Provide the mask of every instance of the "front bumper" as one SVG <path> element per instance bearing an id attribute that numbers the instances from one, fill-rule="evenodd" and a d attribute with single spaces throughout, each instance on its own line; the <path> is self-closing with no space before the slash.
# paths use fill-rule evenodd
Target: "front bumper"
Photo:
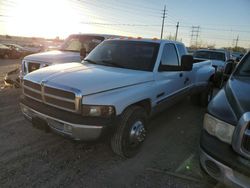
<path id="1" fill-rule="evenodd" d="M 217 180 L 226 184 L 230 186 L 236 187 L 249 188 L 250 184 L 250 177 L 248 177 L 242 174 L 223 164 L 215 159 L 209 155 L 204 151 L 201 148 L 200 153 L 200 162 L 203 169 L 211 176 Z"/>
<path id="2" fill-rule="evenodd" d="M 32 121 L 33 118 L 38 118 L 44 121 L 50 129 L 51 130 L 61 135 L 72 138 L 74 140 L 83 140 L 87 141 L 96 140 L 102 136 L 105 131 L 106 127 L 99 125 L 98 126 L 92 125 L 79 124 L 65 121 L 39 112 L 21 103 L 20 106 L 23 114 L 28 120 Z"/>

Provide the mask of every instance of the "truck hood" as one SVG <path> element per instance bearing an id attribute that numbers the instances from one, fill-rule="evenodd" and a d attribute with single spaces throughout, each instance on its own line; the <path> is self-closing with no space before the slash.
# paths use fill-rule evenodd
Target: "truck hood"
<path id="1" fill-rule="evenodd" d="M 34 54 L 26 56 L 24 59 L 24 60 L 29 61 L 45 63 L 49 65 L 54 64 L 64 63 L 71 62 L 80 62 L 80 53 L 78 52 L 63 51 L 55 50 L 56 51 L 51 51 L 39 53 Z"/>
<path id="2" fill-rule="evenodd" d="M 241 77 L 241 78 L 232 76 L 234 77 L 231 77 L 225 87 L 225 91 L 227 98 L 237 117 L 239 118 L 244 114 L 242 113 L 249 112 L 250 110 L 250 102 L 249 98 L 250 88 L 250 78 L 248 77 Z"/>
<path id="3" fill-rule="evenodd" d="M 139 71 L 127 69 L 119 68 L 97 65 L 77 63 L 67 63 L 63 64 L 55 65 L 38 70 L 26 75 L 23 79 L 38 83 L 44 83 L 44 85 L 52 86 L 56 86 L 62 88 L 69 88 L 80 91 L 82 95 L 87 95 L 95 93 L 103 92 L 109 90 L 140 84 L 151 81 L 153 81 L 153 73 L 151 72 Z"/>
<path id="4" fill-rule="evenodd" d="M 212 65 L 220 67 L 224 67 L 225 65 L 225 61 L 217 60 L 210 60 L 212 64 Z"/>

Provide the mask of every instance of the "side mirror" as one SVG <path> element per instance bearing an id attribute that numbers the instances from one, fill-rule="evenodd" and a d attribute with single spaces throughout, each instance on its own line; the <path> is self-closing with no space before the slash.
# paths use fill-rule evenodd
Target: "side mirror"
<path id="1" fill-rule="evenodd" d="M 193 62 L 194 60 L 192 55 L 183 55 L 181 58 L 181 66 L 183 71 L 191 71 L 193 67 Z"/>
<path id="2" fill-rule="evenodd" d="M 227 63 L 224 70 L 224 75 L 230 75 L 233 71 L 234 67 L 234 63 L 232 62 L 227 62 Z"/>
<path id="3" fill-rule="evenodd" d="M 80 49 L 80 57 L 82 61 L 86 56 L 87 55 L 86 48 L 84 48 L 84 47 Z"/>

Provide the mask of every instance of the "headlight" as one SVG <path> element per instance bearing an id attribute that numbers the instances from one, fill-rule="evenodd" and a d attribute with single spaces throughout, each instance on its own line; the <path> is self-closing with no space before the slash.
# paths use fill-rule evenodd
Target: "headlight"
<path id="1" fill-rule="evenodd" d="M 216 137 L 222 141 L 227 143 L 231 144 L 234 131 L 235 127 L 236 126 L 231 125 L 216 118 L 208 114 L 205 114 L 204 119 L 203 125 L 205 130 L 210 134 Z"/>
<path id="2" fill-rule="evenodd" d="M 112 106 L 104 106 L 88 105 L 82 105 L 82 115 L 85 116 L 103 117 L 109 117 L 115 115 L 115 108 Z"/>

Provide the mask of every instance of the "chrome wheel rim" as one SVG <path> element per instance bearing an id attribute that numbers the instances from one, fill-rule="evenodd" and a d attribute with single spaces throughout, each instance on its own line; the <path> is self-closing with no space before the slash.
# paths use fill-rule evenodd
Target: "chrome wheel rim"
<path id="1" fill-rule="evenodd" d="M 146 135 L 146 131 L 144 125 L 142 121 L 136 121 L 132 126 L 130 131 L 129 138 L 129 143 L 132 147 L 136 147 L 137 146 L 145 140 Z"/>

